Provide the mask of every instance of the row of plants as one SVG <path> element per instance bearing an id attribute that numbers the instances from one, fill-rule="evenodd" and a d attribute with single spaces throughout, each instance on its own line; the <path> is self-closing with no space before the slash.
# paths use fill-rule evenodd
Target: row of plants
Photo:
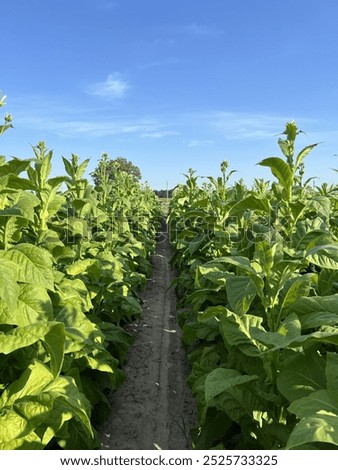
<path id="1" fill-rule="evenodd" d="M 153 250 L 160 212 L 158 200 L 149 187 L 136 182 L 134 177 L 115 168 L 112 179 L 107 172 L 108 156 L 102 155 L 96 176 L 98 183 L 95 187 L 84 176 L 89 160 L 81 161 L 74 153 L 70 159 L 63 158 L 65 172 L 63 176 L 51 176 L 53 153 L 41 142 L 32 148 L 33 158 L 25 159 L 0 157 L 0 450 L 12 449 L 91 449 L 100 447 L 96 428 L 109 411 L 108 392 L 117 389 L 124 379 L 124 373 L 121 367 L 133 339 L 122 326 L 142 313 L 139 294 L 151 272 L 149 257 Z M 10 116 L 6 115 L 4 123 L 0 128 L 0 135 L 12 126 Z"/>
<path id="2" fill-rule="evenodd" d="M 210 177 L 201 184 L 193 169 L 186 176 L 186 182 L 176 188 L 171 201 L 168 219 L 171 242 L 175 251 L 171 262 L 178 272 L 175 283 L 180 303 L 179 319 L 191 367 L 189 383 L 197 402 L 199 422 L 193 433 L 194 447 L 198 449 L 338 449 L 338 186 L 325 184 L 315 187 L 313 179 L 304 181 L 304 159 L 318 144 L 308 145 L 297 153 L 295 147 L 298 130 L 295 122 L 288 122 L 278 143 L 283 156 L 266 158 L 258 164 L 270 168 L 273 182 L 256 179 L 251 189 L 240 180 L 230 186 L 229 179 L 235 171 L 229 171 L 227 162 L 222 163 L 219 178 Z"/>

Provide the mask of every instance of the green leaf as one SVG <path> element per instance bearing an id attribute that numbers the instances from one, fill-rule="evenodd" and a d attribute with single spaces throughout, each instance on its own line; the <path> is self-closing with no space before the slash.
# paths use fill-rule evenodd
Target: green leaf
<path id="1" fill-rule="evenodd" d="M 288 306 L 287 310 L 296 313 L 300 320 L 302 325 L 302 329 L 318 328 L 324 325 L 331 325 L 338 324 L 338 294 L 335 295 L 300 298 Z"/>
<path id="2" fill-rule="evenodd" d="M 18 414 L 17 412 L 11 409 L 6 409 L 2 411 L 0 407 L 1 412 L 0 417 L 0 449 L 3 450 L 8 449 L 7 444 L 11 444 L 9 450 L 13 450 L 13 442 L 17 441 L 16 446 L 23 441 L 22 436 L 29 435 L 30 425 L 28 428 L 28 423 L 26 419 Z M 39 442 L 38 436 L 36 436 L 36 441 Z"/>
<path id="3" fill-rule="evenodd" d="M 85 159 L 78 167 L 77 175 L 76 175 L 78 179 L 81 178 L 82 178 L 90 160 L 91 159 Z"/>
<path id="4" fill-rule="evenodd" d="M 336 405 L 332 400 L 327 390 L 319 390 L 299 399 L 293 401 L 288 408 L 288 411 L 296 415 L 298 419 L 306 418 L 310 417 L 318 413 L 324 412 L 331 413 L 338 415 L 338 409 Z"/>
<path id="5" fill-rule="evenodd" d="M 63 308 L 56 314 L 55 319 L 60 322 L 65 326 L 66 338 L 66 353 L 82 351 L 85 353 L 89 353 L 104 342 L 104 338 L 100 330 L 97 325 L 89 320 L 85 313 L 83 313 L 79 306 L 73 305 L 75 304 L 66 303 L 65 307 Z"/>
<path id="6" fill-rule="evenodd" d="M 10 260 L 2 259 L 1 254 L 5 252 L 0 252 L 0 259 L 1 259 L 0 266 L 0 297 L 9 307 L 16 308 L 17 304 L 18 297 L 20 292 L 20 288 L 17 282 L 18 280 L 18 265 Z"/>
<path id="7" fill-rule="evenodd" d="M 58 212 L 61 207 L 66 201 L 65 196 L 57 193 L 57 188 L 49 189 L 51 188 L 45 188 L 40 191 L 40 196 L 42 200 L 43 204 L 42 218 L 46 221 Z"/>
<path id="8" fill-rule="evenodd" d="M 249 356 L 260 356 L 262 351 L 266 349 L 257 341 L 253 338 L 250 330 L 254 327 L 258 328 L 262 328 L 261 325 L 263 319 L 252 315 L 246 314 L 241 317 L 228 310 L 221 318 L 220 323 L 220 329 L 224 341 L 228 349 L 238 349 L 246 355 Z"/>
<path id="9" fill-rule="evenodd" d="M 254 381 L 257 379 L 257 376 L 241 375 L 237 370 L 221 368 L 217 368 L 207 375 L 205 383 L 205 400 L 207 404 L 217 396 L 224 392 L 237 386 L 246 383 Z"/>
<path id="10" fill-rule="evenodd" d="M 34 194 L 27 192 L 21 192 L 18 199 L 15 204 L 14 207 L 20 209 L 21 213 L 24 217 L 30 221 L 34 222 L 34 208 L 39 204 L 39 200 L 38 199 Z"/>
<path id="11" fill-rule="evenodd" d="M 326 245 L 322 245 L 314 247 L 307 251 L 306 256 L 306 260 L 311 263 L 322 268 L 330 269 L 334 270 L 338 270 L 338 244 L 330 244 Z"/>
<path id="12" fill-rule="evenodd" d="M 319 229 L 309 231 L 307 227 L 303 221 L 297 224 L 296 243 L 295 248 L 298 250 L 307 250 L 316 246 L 325 244 L 330 244 L 332 241 L 332 234 L 327 231 Z"/>
<path id="13" fill-rule="evenodd" d="M 20 378 L 10 384 L 3 392 L 0 398 L 0 407 L 11 407 L 17 401 L 23 399 L 28 396 L 40 395 L 43 389 L 55 379 L 49 368 L 44 365 L 39 361 L 35 360 L 22 374 Z"/>
<path id="14" fill-rule="evenodd" d="M 311 288 L 313 284 L 316 279 L 316 275 L 310 273 L 291 279 L 287 286 L 287 291 L 283 293 L 283 297 L 281 309 L 282 309 L 295 302 L 301 297 L 305 297 L 309 295 Z"/>
<path id="15" fill-rule="evenodd" d="M 218 287 L 221 287 L 225 285 L 227 277 L 227 274 L 224 269 L 224 265 L 220 263 L 215 263 L 209 262 L 205 264 L 197 267 L 195 274 L 195 287 L 199 288 L 210 285 Z"/>
<path id="16" fill-rule="evenodd" d="M 16 325 L 21 326 L 29 325 L 43 321 L 53 321 L 53 308 L 51 300 L 47 292 L 46 288 L 39 286 L 41 285 L 22 284 L 20 287 L 20 293 L 18 299 L 18 305 L 15 317 Z"/>
<path id="17" fill-rule="evenodd" d="M 28 179 L 20 177 L 16 175 L 12 174 L 11 173 L 8 177 L 8 188 L 10 188 L 18 190 L 28 191 L 32 191 L 36 188 L 35 187 Z"/>
<path id="18" fill-rule="evenodd" d="M 312 144 L 305 147 L 299 152 L 296 158 L 296 161 L 295 166 L 297 169 L 299 165 L 302 161 L 319 143 L 314 143 L 316 144 Z"/>
<path id="19" fill-rule="evenodd" d="M 30 449 L 32 440 L 37 448 L 43 448 L 59 430 L 65 421 L 75 417 L 89 437 L 94 438 L 90 420 L 90 404 L 83 394 L 79 391 L 73 378 L 65 376 L 55 378 L 48 368 L 37 360 L 21 375 L 21 377 L 6 388 L 0 398 L 0 407 L 2 411 L 0 418 L 0 440 L 6 444 L 3 448 L 16 449 Z M 40 447 L 38 440 L 33 441 L 36 434 L 40 436 Z M 1 415 L 12 419 L 5 419 L 1 424 Z"/>
<path id="20" fill-rule="evenodd" d="M 0 165 L 0 177 L 12 174 L 18 175 L 23 172 L 27 170 L 29 168 L 31 160 L 21 160 L 17 158 L 14 158 L 2 165 Z"/>
<path id="21" fill-rule="evenodd" d="M 78 260 L 73 263 L 67 267 L 66 271 L 68 275 L 72 276 L 76 276 L 78 275 L 86 272 L 88 268 L 95 264 L 98 264 L 98 261 L 94 259 L 85 259 L 83 260 Z"/>
<path id="22" fill-rule="evenodd" d="M 276 332 L 265 331 L 256 327 L 251 328 L 251 333 L 253 338 L 263 344 L 273 346 L 274 350 L 286 348 L 288 346 L 295 340 L 299 338 L 301 331 L 301 326 L 298 317 L 294 314 L 288 316 L 280 326 Z"/>
<path id="23" fill-rule="evenodd" d="M 273 268 L 278 262 L 282 261 L 283 255 L 282 249 L 280 243 L 275 243 L 271 244 L 266 241 L 255 242 L 255 247 L 254 260 L 258 262 L 261 267 L 262 271 L 268 276 Z"/>
<path id="24" fill-rule="evenodd" d="M 286 449 L 300 448 L 305 445 L 312 442 L 319 442 L 331 444 L 338 446 L 338 416 L 325 413 L 318 413 L 314 416 L 312 416 L 303 419 L 296 425 L 290 436 L 286 446 Z"/>
<path id="25" fill-rule="evenodd" d="M 311 210 L 315 212 L 315 214 L 322 218 L 325 222 L 328 222 L 331 215 L 331 199 L 327 196 L 316 195 L 309 200 L 307 205 L 307 209 L 311 211 Z"/>
<path id="26" fill-rule="evenodd" d="M 256 287 L 250 277 L 246 276 L 234 276 L 228 275 L 226 283 L 226 289 L 228 301 L 230 307 L 234 312 L 240 316 L 244 314 L 248 311 L 253 300 L 257 293 Z"/>
<path id="27" fill-rule="evenodd" d="M 289 204 L 294 221 L 297 221 L 298 219 L 302 214 L 306 206 L 303 202 L 299 201 L 295 201 L 297 202 L 292 202 Z"/>
<path id="28" fill-rule="evenodd" d="M 252 210 L 265 213 L 270 215 L 271 208 L 269 200 L 266 197 L 262 198 L 253 194 L 249 196 L 236 203 L 231 207 L 230 214 L 231 215 L 242 213 L 248 210 Z"/>
<path id="29" fill-rule="evenodd" d="M 48 353 L 50 357 L 50 366 L 52 374 L 56 377 L 60 374 L 63 363 L 65 346 L 65 328 L 63 323 L 57 323 L 51 328 L 43 338 L 43 342 Z"/>
<path id="30" fill-rule="evenodd" d="M 326 365 L 325 370 L 327 382 L 327 389 L 330 390 L 334 391 L 335 394 L 337 394 L 338 388 L 338 355 L 337 353 L 327 352 L 326 357 Z M 336 406 L 338 405 L 338 401 L 336 399 Z M 335 413 L 338 414 L 338 408 Z"/>
<path id="31" fill-rule="evenodd" d="M 70 279 L 64 278 L 57 286 L 57 292 L 61 298 L 59 303 L 62 307 L 68 304 L 76 306 L 77 305 L 81 307 L 86 312 L 90 311 L 93 307 L 91 300 L 90 295 L 85 283 L 80 279 Z"/>
<path id="32" fill-rule="evenodd" d="M 264 280 L 256 272 L 253 268 L 248 258 L 240 256 L 227 256 L 223 257 L 217 258 L 217 262 L 227 263 L 234 266 L 238 268 L 239 273 L 247 273 L 255 285 L 257 293 L 261 298 L 264 297 Z M 204 264 L 208 266 L 208 263 Z"/>
<path id="33" fill-rule="evenodd" d="M 65 176 L 56 176 L 58 177 L 49 178 L 47 182 L 49 186 L 50 185 L 54 190 L 55 188 L 58 189 L 61 185 L 61 184 L 67 180 L 67 177 Z"/>
<path id="34" fill-rule="evenodd" d="M 289 201 L 291 197 L 291 190 L 293 182 L 293 175 L 291 170 L 289 166 L 285 161 L 278 157 L 271 157 L 265 159 L 258 163 L 259 165 L 269 167 L 274 175 L 278 180 L 281 185 L 286 189 L 288 195 Z"/>
<path id="35" fill-rule="evenodd" d="M 310 393 L 326 388 L 325 365 L 325 361 L 321 355 L 315 350 L 313 348 L 308 350 L 303 354 L 297 352 L 288 360 L 287 360 L 281 365 L 280 372 L 277 378 L 277 386 L 279 391 L 291 402 L 297 399 L 308 396 Z"/>
<path id="36" fill-rule="evenodd" d="M 0 331 L 0 337 L 1 341 L 0 348 L 0 353 L 7 355 L 19 349 L 24 348 L 33 344 L 41 339 L 50 357 L 50 366 L 54 376 L 58 375 L 62 367 L 64 355 L 65 341 L 64 325 L 62 323 L 52 322 L 41 322 L 33 325 L 18 327 L 6 334 Z"/>
<path id="37" fill-rule="evenodd" d="M 19 268 L 18 273 L 18 281 L 29 284 L 40 285 L 52 291 L 54 290 L 54 281 L 52 269 L 52 256 L 48 251 L 28 243 L 21 243 L 5 252 L 4 251 L 0 252 L 0 257 L 6 260 L 9 260 L 16 264 Z"/>

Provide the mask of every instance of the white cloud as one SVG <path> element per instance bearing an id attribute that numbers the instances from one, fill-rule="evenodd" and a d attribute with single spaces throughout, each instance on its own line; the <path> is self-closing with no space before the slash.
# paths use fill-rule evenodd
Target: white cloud
<path id="1" fill-rule="evenodd" d="M 220 30 L 209 26 L 193 23 L 192 24 L 184 26 L 180 28 L 179 27 L 179 32 L 192 35 L 199 36 L 218 36 L 222 34 L 224 34 Z"/>
<path id="2" fill-rule="evenodd" d="M 104 82 L 100 82 L 90 85 L 86 89 L 87 93 L 98 96 L 102 97 L 115 98 L 121 98 L 125 95 L 126 91 L 129 87 L 128 83 L 122 80 L 117 72 L 113 74 L 110 74 Z"/>
<path id="3" fill-rule="evenodd" d="M 163 126 L 155 119 L 140 118 L 131 116 L 123 119 L 118 118 L 110 118 L 98 120 L 68 119 L 63 120 L 58 116 L 53 118 L 45 119 L 38 117 L 25 117 L 23 120 L 26 127 L 37 129 L 45 131 L 51 132 L 63 138 L 73 138 L 81 136 L 85 136 L 97 138 L 109 136 L 115 136 L 132 135 L 141 138 L 159 139 L 171 135 L 177 135 L 177 133 L 169 130 L 163 130 Z"/>
<path id="4" fill-rule="evenodd" d="M 169 131 L 158 131 L 154 132 L 151 132 L 143 133 L 139 136 L 143 138 L 160 139 L 167 136 L 179 135 L 179 132 Z"/>
<path id="5" fill-rule="evenodd" d="M 208 114 L 203 114 L 203 120 L 208 122 L 209 127 L 221 133 L 226 140 L 251 139 L 261 139 L 270 138 L 282 132 L 285 123 L 293 119 L 292 117 L 282 116 L 276 116 L 267 114 L 249 113 L 219 112 L 213 112 Z"/>
<path id="6" fill-rule="evenodd" d="M 187 142 L 187 146 L 192 148 L 197 147 L 202 147 L 209 146 L 215 143 L 214 142 L 213 140 L 205 140 L 193 139 Z"/>

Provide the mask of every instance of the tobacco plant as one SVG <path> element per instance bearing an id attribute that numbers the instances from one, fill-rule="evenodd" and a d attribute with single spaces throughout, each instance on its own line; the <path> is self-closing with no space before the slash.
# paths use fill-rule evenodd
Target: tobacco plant
<path id="1" fill-rule="evenodd" d="M 109 408 L 107 393 L 117 388 L 125 378 L 122 368 L 127 350 L 134 338 L 123 329 L 124 324 L 141 313 L 139 291 L 144 285 L 150 269 L 149 257 L 155 245 L 155 236 L 159 215 L 159 205 L 153 192 L 134 182 L 133 187 L 125 174 L 117 176 L 115 191 L 108 192 L 107 188 L 94 188 L 84 176 L 88 160 L 81 162 L 74 153 L 69 160 L 63 157 L 66 175 L 51 177 L 53 153 L 42 141 L 32 148 L 34 156 L 28 160 L 0 158 L 0 445 L 0 449 L 87 449 L 99 447 L 95 426 L 105 417 Z M 117 206 L 130 217 L 119 232 L 114 221 Z M 0 134 L 11 127 L 11 120 L 7 115 Z M 143 218 L 138 225 L 140 213 Z M 105 200 L 101 197 L 105 190 Z"/>
<path id="2" fill-rule="evenodd" d="M 334 227 L 337 205 L 332 200 L 333 192 L 316 191 L 307 181 L 303 183 L 303 160 L 317 144 L 309 145 L 296 154 L 295 143 L 299 132 L 295 122 L 286 124 L 285 138 L 278 141 L 284 157 L 272 157 L 262 160 L 259 164 L 269 167 L 276 180 L 272 183 L 256 180 L 252 190 L 225 187 L 225 178 L 210 179 L 213 188 L 193 187 L 196 196 L 193 212 L 181 202 L 185 193 L 191 191 L 191 184 L 179 187 L 174 193 L 169 219 L 173 234 L 172 243 L 175 249 L 173 263 L 179 270 L 176 282 L 178 292 L 181 297 L 179 317 L 187 350 L 192 367 L 189 382 L 197 402 L 200 425 L 192 432 L 195 448 L 260 449 L 338 449 L 337 353 L 338 337 L 338 243 Z M 212 224 L 217 230 L 211 231 L 207 219 L 214 216 L 222 225 Z M 197 233 L 196 225 L 202 230 Z"/>

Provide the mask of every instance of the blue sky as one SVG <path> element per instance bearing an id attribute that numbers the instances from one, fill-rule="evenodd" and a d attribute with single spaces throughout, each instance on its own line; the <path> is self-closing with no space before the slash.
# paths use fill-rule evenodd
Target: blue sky
<path id="1" fill-rule="evenodd" d="M 293 119 L 305 133 L 299 139 L 298 148 L 316 142 L 322 142 L 306 159 L 306 175 L 319 177 L 318 184 L 335 182 L 336 174 L 331 168 L 338 168 L 338 96 L 338 2 L 334 0 L 166 0 L 10 0 L 1 4 L 1 44 L 0 89 L 7 97 L 7 106 L 0 111 L 12 114 L 14 127 L 0 138 L 0 154 L 24 158 L 32 156 L 31 146 L 42 140 L 54 151 L 53 174 L 64 174 L 60 156 L 68 157 L 75 152 L 82 159 L 90 157 L 89 173 L 94 169 L 100 156 L 105 152 L 112 158 L 123 156 L 140 167 L 143 177 L 155 189 L 171 187 L 184 180 L 182 174 L 192 167 L 200 175 L 218 175 L 221 161 L 227 159 L 231 169 L 239 170 L 235 178 L 243 178 L 249 185 L 254 177 L 271 179 L 268 169 L 256 165 L 262 158 L 280 154 L 277 140 L 287 121 Z"/>

